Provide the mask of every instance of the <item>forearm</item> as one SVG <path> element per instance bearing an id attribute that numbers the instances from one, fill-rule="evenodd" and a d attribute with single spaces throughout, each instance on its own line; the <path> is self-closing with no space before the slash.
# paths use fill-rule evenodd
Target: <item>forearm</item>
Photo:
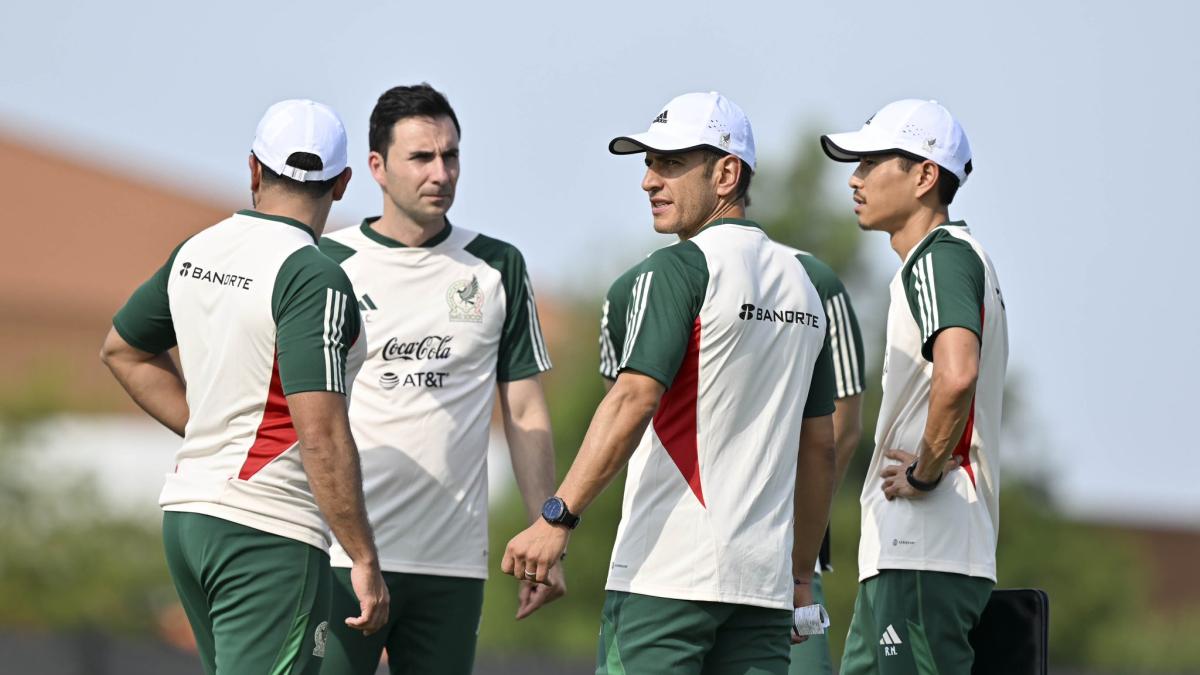
<path id="1" fill-rule="evenodd" d="M 958 387 L 938 387 L 936 382 L 931 392 L 928 417 L 920 449 L 917 477 L 923 480 L 934 481 L 941 473 L 947 460 L 949 460 L 965 428 L 974 394 L 974 384 L 968 388 Z"/>
<path id="2" fill-rule="evenodd" d="M 829 416 L 805 419 L 797 461 L 794 507 L 793 577 L 800 580 L 809 580 L 812 575 L 828 523 L 835 486 L 837 467 L 835 451 L 833 423 Z"/>
<path id="3" fill-rule="evenodd" d="M 378 557 L 363 498 L 361 470 L 358 451 L 349 428 L 345 397 L 338 393 L 321 391 L 292 394 L 286 398 L 297 432 L 302 462 L 315 501 L 334 535 L 355 564 L 378 564 Z"/>
<path id="4" fill-rule="evenodd" d="M 112 345 L 108 340 L 101 353 L 101 359 L 137 405 L 166 427 L 178 435 L 183 436 L 189 416 L 185 384 L 178 370 L 167 352 L 152 355 L 137 351 L 121 342 L 121 346 Z"/>
<path id="5" fill-rule="evenodd" d="M 933 349 L 933 366 L 930 397 L 926 426 L 918 453 L 918 461 L 913 477 L 926 482 L 937 482 L 963 433 L 971 410 L 978 375 L 979 343 L 975 334 L 966 329 L 955 327 L 945 330 L 936 337 Z"/>
<path id="6" fill-rule="evenodd" d="M 530 523 L 537 517 L 544 501 L 554 492 L 555 462 L 550 417 L 540 385 L 534 377 L 530 381 L 504 383 L 499 387 L 503 422 L 514 474 Z"/>
<path id="7" fill-rule="evenodd" d="M 836 409 L 833 418 L 835 442 L 835 493 L 840 488 L 851 461 L 861 439 L 862 432 L 861 419 L 862 394 L 858 394 L 835 402 Z"/>
<path id="8" fill-rule="evenodd" d="M 348 433 L 333 432 L 326 442 L 301 443 L 301 456 L 314 498 L 330 528 L 354 563 L 373 563 L 377 561 L 377 555 L 363 497 L 361 471 L 357 449 Z"/>
<path id="9" fill-rule="evenodd" d="M 619 380 L 597 409 L 578 453 L 557 493 L 575 514 L 582 513 L 624 467 L 635 450 L 655 411 L 662 387 L 652 396 L 630 391 Z"/>

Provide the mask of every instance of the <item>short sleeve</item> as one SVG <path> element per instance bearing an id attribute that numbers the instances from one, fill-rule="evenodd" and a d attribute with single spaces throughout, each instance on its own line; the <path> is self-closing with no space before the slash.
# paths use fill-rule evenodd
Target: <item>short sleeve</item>
<path id="1" fill-rule="evenodd" d="M 839 277 L 826 263 L 809 254 L 797 255 L 817 290 L 826 313 L 829 329 L 829 337 L 836 396 L 841 399 L 860 394 L 865 390 L 866 373 L 862 358 L 864 353 L 862 334 L 850 297 Z"/>
<path id="2" fill-rule="evenodd" d="M 523 256 L 517 248 L 505 242 L 480 235 L 465 247 L 468 252 L 483 260 L 500 273 L 505 295 L 505 318 L 500 337 L 496 369 L 498 381 L 505 382 L 523 379 L 551 369 L 552 365 L 540 323 L 533 291 Z"/>
<path id="3" fill-rule="evenodd" d="M 633 282 L 637 275 L 637 267 L 621 275 L 610 287 L 605 297 L 601 313 L 599 345 L 600 349 L 600 374 L 610 380 L 615 380 L 619 374 L 621 357 L 623 352 L 625 336 L 625 321 Z"/>
<path id="4" fill-rule="evenodd" d="M 803 414 L 804 418 L 818 417 L 831 414 L 835 411 L 835 377 L 831 346 L 831 341 L 828 335 L 815 363 Z"/>
<path id="5" fill-rule="evenodd" d="M 179 244 L 170 255 L 165 263 L 145 282 L 134 292 L 126 303 L 113 317 L 113 326 L 119 335 L 131 346 L 147 353 L 158 354 L 169 350 L 177 344 L 177 340 L 170 308 L 168 289 L 169 276 L 177 254 L 183 244 Z"/>
<path id="6" fill-rule="evenodd" d="M 707 289 L 708 277 L 707 264 L 703 253 L 694 243 L 686 241 L 658 250 L 639 266 L 628 295 L 628 304 L 625 314 L 625 336 L 619 370 L 631 369 L 651 377 L 669 388 L 684 356 Z"/>
<path id="7" fill-rule="evenodd" d="M 276 324 L 276 347 L 280 378 L 285 395 L 309 391 L 327 391 L 346 394 L 346 357 L 350 347 L 359 338 L 361 321 L 352 286 L 343 269 L 312 246 L 305 246 L 288 257 L 280 268 L 272 295 L 272 309 Z"/>
<path id="8" fill-rule="evenodd" d="M 968 243 L 949 235 L 941 235 L 917 254 L 905 267 L 903 278 L 904 287 L 910 310 L 921 331 L 922 354 L 926 360 L 932 360 L 934 340 L 941 331 L 951 327 L 967 328 L 982 340 L 982 313 L 985 284 L 985 271 L 980 257 Z"/>

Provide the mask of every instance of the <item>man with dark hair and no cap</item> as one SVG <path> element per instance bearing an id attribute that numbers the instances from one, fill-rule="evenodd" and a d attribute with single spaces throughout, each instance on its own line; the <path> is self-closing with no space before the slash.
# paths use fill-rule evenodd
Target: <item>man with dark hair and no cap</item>
<path id="1" fill-rule="evenodd" d="M 447 214 L 455 199 L 460 167 L 460 128 L 457 115 L 444 95 L 425 83 L 393 87 L 380 96 L 371 115 L 369 168 L 382 193 L 382 214 L 321 238 L 320 249 L 340 264 L 354 284 L 369 331 L 366 360 L 357 378 L 350 408 L 351 428 L 360 449 L 368 512 L 375 529 L 385 579 L 396 607 L 384 629 L 368 637 L 335 624 L 323 675 L 372 675 L 385 649 L 391 674 L 467 675 L 473 668 L 487 573 L 488 443 L 494 401 L 498 403 L 515 477 L 531 521 L 554 488 L 555 472 L 550 417 L 539 375 L 551 368 L 523 255 L 515 246 L 451 222 Z M 518 620 L 566 592 L 561 567 L 542 585 L 525 580 L 518 586 Z M 351 558 L 336 543 L 332 550 L 334 614 L 354 611 L 355 601 L 350 583 Z"/>
<path id="2" fill-rule="evenodd" d="M 833 376 L 822 300 L 794 250 L 771 241 L 757 224 L 745 219 L 745 198 L 755 160 L 751 127 L 741 108 L 714 92 L 678 96 L 659 112 L 645 133 L 614 139 L 608 148 L 615 154 L 646 153 L 644 181 L 656 232 L 678 235 L 679 242 L 650 254 L 629 277 L 628 310 L 608 320 L 621 322 L 615 382 L 598 407 L 575 461 L 555 494 L 544 506 L 541 520 L 509 541 L 502 563 L 503 572 L 542 581 L 558 561 L 582 512 L 628 462 L 622 517 L 611 561 L 598 655 L 597 673 L 786 673 L 794 607 L 812 607 L 811 579 L 827 520 L 834 483 Z"/>
<path id="3" fill-rule="evenodd" d="M 982 613 L 996 579 L 995 552 L 999 518 L 999 434 L 1008 348 L 1005 306 L 993 263 L 963 222 L 950 220 L 947 208 L 972 169 L 972 155 L 964 130 L 945 108 L 934 101 L 908 99 L 887 104 L 857 131 L 821 136 L 822 149 L 834 160 L 859 163 L 849 181 L 861 229 L 886 232 L 902 264 L 891 282 L 882 399 L 870 469 L 863 487 L 858 597 L 841 667 L 843 675 L 969 675 L 975 657 L 967 637 Z"/>
<path id="4" fill-rule="evenodd" d="M 358 456 L 347 420 L 346 397 L 361 355 L 360 320 L 349 279 L 316 245 L 333 201 L 341 198 L 350 179 L 343 124 L 329 107 L 305 99 L 273 104 L 259 123 L 248 162 L 254 210 L 241 211 L 185 240 L 116 314 L 100 356 L 137 404 L 184 440 L 160 497 L 167 564 L 194 633 L 204 670 L 209 675 L 317 675 L 329 632 L 330 528 L 351 555 L 358 612 L 344 621 L 352 628 L 371 634 L 387 621 L 389 600 L 363 501 Z M 167 352 L 178 345 L 181 374 Z"/>

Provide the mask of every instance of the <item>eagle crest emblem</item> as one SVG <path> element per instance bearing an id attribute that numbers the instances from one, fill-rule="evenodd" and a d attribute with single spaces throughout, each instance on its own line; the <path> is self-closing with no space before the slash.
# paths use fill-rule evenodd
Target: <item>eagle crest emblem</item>
<path id="1" fill-rule="evenodd" d="M 449 321 L 481 323 L 483 316 L 484 295 L 477 278 L 474 274 L 470 280 L 459 280 L 450 285 L 446 294 L 446 298 L 449 309 Z"/>

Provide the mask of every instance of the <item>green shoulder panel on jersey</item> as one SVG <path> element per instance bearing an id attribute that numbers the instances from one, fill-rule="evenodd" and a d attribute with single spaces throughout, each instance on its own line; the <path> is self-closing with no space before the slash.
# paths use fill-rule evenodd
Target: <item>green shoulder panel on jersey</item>
<path id="1" fill-rule="evenodd" d="M 113 318 L 113 325 L 119 335 L 130 345 L 147 353 L 158 354 L 168 350 L 176 345 L 177 339 L 171 314 L 167 289 L 169 276 L 175 259 L 187 239 L 172 251 L 164 265 L 136 290 Z"/>
<path id="2" fill-rule="evenodd" d="M 340 265 L 355 254 L 356 250 L 342 243 L 326 237 L 322 237 L 319 241 L 318 245 L 321 252 Z"/>
<path id="3" fill-rule="evenodd" d="M 933 342 L 942 329 L 960 327 L 973 331 L 982 342 L 982 313 L 985 285 L 985 272 L 983 262 L 969 243 L 954 236 L 943 227 L 937 229 L 912 252 L 902 271 L 902 281 L 910 310 L 921 331 L 923 358 L 932 361 Z"/>
<path id="4" fill-rule="evenodd" d="M 609 288 L 603 304 L 600 328 L 600 374 L 611 381 L 618 377 L 625 341 L 625 322 L 632 288 L 639 272 L 639 266 L 635 266 L 618 277 Z"/>
<path id="5" fill-rule="evenodd" d="M 272 296 L 272 312 L 276 325 L 276 354 L 281 382 L 285 395 L 308 391 L 330 391 L 346 394 L 345 369 L 348 349 L 360 336 L 361 320 L 351 283 L 343 270 L 314 246 L 304 246 L 293 253 L 283 263 L 276 278 Z"/>
<path id="6" fill-rule="evenodd" d="M 817 290 L 825 310 L 829 327 L 829 339 L 837 398 L 841 399 L 860 394 L 865 390 L 865 368 L 861 359 L 864 353 L 862 333 L 848 293 L 840 279 L 831 267 L 810 253 L 802 252 L 795 257 L 801 262 Z"/>
<path id="7" fill-rule="evenodd" d="M 709 277 L 706 257 L 697 245 L 689 241 L 683 241 L 657 251 L 637 266 L 631 289 L 627 295 L 628 305 L 625 315 L 625 338 L 618 370 L 631 369 L 652 377 L 668 388 L 672 383 L 684 356 L 706 293 Z"/>
<path id="8" fill-rule="evenodd" d="M 548 370 L 552 367 L 540 324 L 533 291 L 523 257 L 518 249 L 510 244 L 484 235 L 478 235 L 463 248 L 489 265 L 500 273 L 506 297 L 505 320 L 501 335 L 497 365 L 497 380 L 501 382 L 520 380 Z"/>

